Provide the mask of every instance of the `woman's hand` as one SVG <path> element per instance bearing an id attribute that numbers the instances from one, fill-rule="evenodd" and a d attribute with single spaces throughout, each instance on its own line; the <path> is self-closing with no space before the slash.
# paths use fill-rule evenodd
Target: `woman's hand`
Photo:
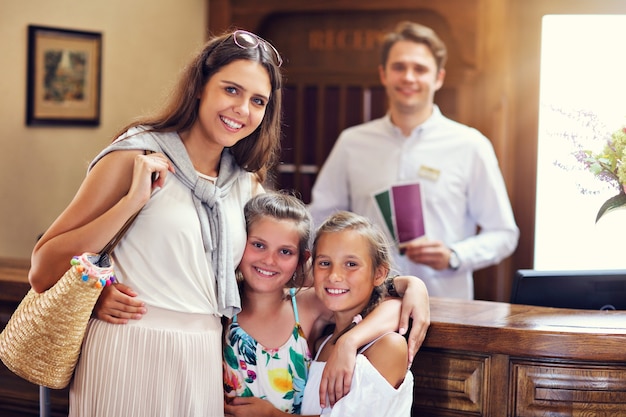
<path id="1" fill-rule="evenodd" d="M 174 172 L 173 166 L 164 154 L 160 153 L 152 153 L 148 154 L 140 154 L 135 157 L 134 163 L 132 183 L 127 195 L 130 200 L 138 202 L 141 208 L 149 199 L 153 189 L 162 187 L 168 172 Z"/>
<path id="2" fill-rule="evenodd" d="M 113 324 L 126 324 L 129 319 L 141 319 L 146 312 L 145 304 L 139 300 L 135 298 L 137 294 L 129 287 L 123 284 L 119 283 L 104 288 L 97 301 L 93 311 L 94 317 Z"/>

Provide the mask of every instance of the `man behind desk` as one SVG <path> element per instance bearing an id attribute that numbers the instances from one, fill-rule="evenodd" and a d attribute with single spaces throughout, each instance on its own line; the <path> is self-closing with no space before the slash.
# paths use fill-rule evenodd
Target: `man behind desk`
<path id="1" fill-rule="evenodd" d="M 472 299 L 474 295 L 472 271 L 498 263 L 512 253 L 517 245 L 519 234 L 495 153 L 489 140 L 476 130 L 444 117 L 434 102 L 434 94 L 443 84 L 447 54 L 445 45 L 430 28 L 412 22 L 403 22 L 384 38 L 379 76 L 388 96 L 389 110 L 385 117 L 343 130 L 320 172 L 312 191 L 311 211 L 317 225 L 335 210 L 349 210 L 368 217 L 387 232 L 377 207 L 373 194 L 391 186 L 408 182 L 420 182 L 426 237 L 410 241 L 402 255 L 396 254 L 395 267 L 404 274 L 416 275 L 424 280 L 431 296 Z"/>

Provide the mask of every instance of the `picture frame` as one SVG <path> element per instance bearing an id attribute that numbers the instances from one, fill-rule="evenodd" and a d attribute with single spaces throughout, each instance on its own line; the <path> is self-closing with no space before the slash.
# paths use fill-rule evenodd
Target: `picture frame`
<path id="1" fill-rule="evenodd" d="M 102 34 L 98 32 L 83 31 L 32 25 L 28 25 L 27 101 L 26 124 L 30 126 L 45 125 L 86 126 L 98 126 L 100 121 Z"/>

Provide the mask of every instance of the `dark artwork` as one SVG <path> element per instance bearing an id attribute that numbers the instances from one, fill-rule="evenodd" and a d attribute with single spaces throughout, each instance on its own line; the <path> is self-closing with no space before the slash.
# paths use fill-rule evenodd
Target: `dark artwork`
<path id="1" fill-rule="evenodd" d="M 44 54 L 44 64 L 45 68 L 44 81 L 44 100 L 57 102 L 72 101 L 81 101 L 85 98 L 86 66 L 87 60 L 86 53 L 82 52 L 75 52 L 67 50 L 47 50 Z"/>

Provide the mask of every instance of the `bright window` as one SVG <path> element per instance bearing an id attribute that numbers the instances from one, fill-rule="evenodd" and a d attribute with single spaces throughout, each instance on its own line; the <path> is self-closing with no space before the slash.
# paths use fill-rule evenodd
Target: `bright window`
<path id="1" fill-rule="evenodd" d="M 626 42 L 626 15 L 550 15 L 543 18 L 540 93 L 539 140 L 538 144 L 535 249 L 535 269 L 603 269 L 626 268 L 626 208 L 621 219 L 605 216 L 596 224 L 596 215 L 604 202 L 619 192 L 596 178 L 574 159 L 575 143 L 586 149 L 600 151 L 605 144 L 593 130 L 610 133 L 626 124 L 626 54 L 623 47 Z"/>

